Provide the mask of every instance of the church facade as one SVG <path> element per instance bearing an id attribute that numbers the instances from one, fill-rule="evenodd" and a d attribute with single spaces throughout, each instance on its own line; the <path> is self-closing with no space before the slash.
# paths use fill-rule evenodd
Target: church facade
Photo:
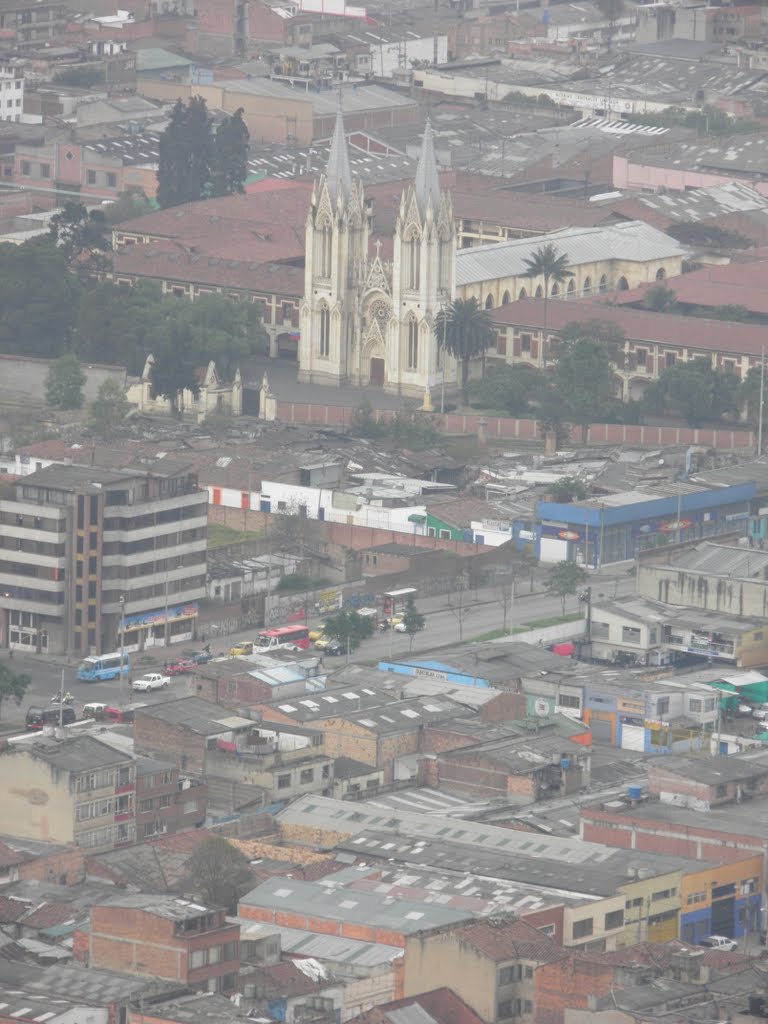
<path id="1" fill-rule="evenodd" d="M 415 179 L 402 193 L 392 240 L 371 238 L 362 184 L 351 172 L 342 118 L 339 111 L 326 171 L 315 184 L 306 223 L 305 286 L 300 310 L 299 371 L 300 381 L 329 385 L 373 385 L 401 395 L 423 397 L 428 404 L 442 388 L 456 386 L 457 362 L 441 350 L 435 324 L 440 310 L 448 306 L 455 294 L 455 235 L 451 196 L 440 187 L 431 128 L 427 121 Z M 391 259 L 384 258 L 381 249 L 391 253 Z"/>

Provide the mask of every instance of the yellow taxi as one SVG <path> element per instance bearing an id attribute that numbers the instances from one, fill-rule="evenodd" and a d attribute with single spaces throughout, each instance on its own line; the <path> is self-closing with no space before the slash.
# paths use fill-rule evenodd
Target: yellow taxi
<path id="1" fill-rule="evenodd" d="M 320 639 L 323 635 L 325 627 L 325 623 L 321 623 L 316 626 L 310 629 L 308 634 L 310 642 L 314 642 Z"/>
<path id="2" fill-rule="evenodd" d="M 241 641 L 231 647 L 229 653 L 230 657 L 234 657 L 244 655 L 249 655 L 253 653 L 254 647 L 254 642 L 250 641 Z"/>

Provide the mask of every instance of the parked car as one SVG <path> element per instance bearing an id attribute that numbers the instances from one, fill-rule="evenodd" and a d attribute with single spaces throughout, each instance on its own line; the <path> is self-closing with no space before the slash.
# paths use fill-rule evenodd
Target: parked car
<path id="1" fill-rule="evenodd" d="M 396 631 L 404 633 L 407 632 L 405 622 L 401 621 L 395 624 L 393 628 Z M 420 629 L 424 629 L 426 627 L 421 625 Z"/>
<path id="2" fill-rule="evenodd" d="M 235 657 L 243 655 L 251 655 L 254 650 L 254 641 L 240 641 L 233 645 L 229 650 L 230 657 Z"/>
<path id="3" fill-rule="evenodd" d="M 207 647 L 200 651 L 183 651 L 183 660 L 188 660 L 196 664 L 205 664 L 212 660 L 214 656 L 211 652 L 209 646 L 205 646 Z"/>
<path id="4" fill-rule="evenodd" d="M 157 673 L 149 673 L 139 679 L 132 682 L 132 689 L 139 692 L 147 692 L 168 687 L 170 680 L 170 676 Z"/>
<path id="5" fill-rule="evenodd" d="M 734 939 L 722 936 L 712 935 L 700 941 L 699 945 L 703 947 L 711 948 L 723 951 L 733 951 L 738 949 L 738 944 Z"/>
<path id="6" fill-rule="evenodd" d="M 343 644 L 336 638 L 330 640 L 324 650 L 325 653 L 331 656 L 337 656 L 342 654 L 343 650 Z"/>
<path id="7" fill-rule="evenodd" d="M 315 648 L 319 650 L 325 651 L 328 647 L 333 641 L 334 638 L 323 635 L 321 635 L 314 643 Z"/>
<path id="8" fill-rule="evenodd" d="M 194 669 L 199 663 L 194 661 L 191 659 L 179 659 L 179 660 L 165 665 L 165 672 L 171 677 L 187 673 Z"/>
<path id="9" fill-rule="evenodd" d="M 308 635 L 310 641 L 315 642 L 320 639 L 323 635 L 325 627 L 325 623 L 321 623 L 316 626 L 310 629 Z"/>

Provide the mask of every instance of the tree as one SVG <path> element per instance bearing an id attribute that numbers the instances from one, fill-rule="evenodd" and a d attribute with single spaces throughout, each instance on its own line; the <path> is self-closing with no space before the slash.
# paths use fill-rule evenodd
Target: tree
<path id="1" fill-rule="evenodd" d="M 617 22 L 621 17 L 625 10 L 625 0 L 596 0 L 598 9 L 608 23 L 608 29 L 606 34 L 607 48 L 610 50 L 615 32 Z"/>
<path id="2" fill-rule="evenodd" d="M 231 377 L 244 359 L 258 352 L 268 352 L 268 336 L 261 320 L 261 307 L 255 303 L 237 303 L 219 293 L 202 297 L 192 304 L 175 302 L 175 312 L 186 324 L 205 362 L 211 359 L 215 360 L 218 371 L 225 377 Z"/>
<path id="3" fill-rule="evenodd" d="M 741 388 L 741 403 L 745 410 L 748 421 L 756 428 L 759 424 L 760 414 L 760 393 L 761 365 L 756 365 L 749 370 Z M 768 421 L 768 378 L 764 381 L 763 410 L 763 423 L 764 431 Z"/>
<path id="4" fill-rule="evenodd" d="M 129 189 L 119 193 L 116 199 L 104 208 L 104 215 L 107 222 L 110 226 L 144 215 L 152 210 L 152 204 L 142 189 Z"/>
<path id="5" fill-rule="evenodd" d="M 467 299 L 457 299 L 441 310 L 436 319 L 436 333 L 447 352 L 461 364 L 461 383 L 462 401 L 466 406 L 469 402 L 468 388 L 470 361 L 483 353 L 494 343 L 494 335 L 490 320 L 486 311 L 480 307 L 475 297 Z"/>
<path id="6" fill-rule="evenodd" d="M 53 81 L 58 84 L 74 87 L 87 89 L 104 82 L 104 71 L 102 67 L 90 65 L 82 65 L 62 69 L 54 75 Z"/>
<path id="7" fill-rule="evenodd" d="M 174 107 L 169 124 L 160 137 L 159 144 L 157 202 L 163 208 L 200 200 L 210 179 L 214 156 L 212 124 L 204 98 L 194 95 L 185 106 L 179 99 Z"/>
<path id="8" fill-rule="evenodd" d="M 104 252 L 111 251 L 112 247 L 104 212 L 100 210 L 88 210 L 82 203 L 67 201 L 59 214 L 52 216 L 49 222 L 49 239 L 61 249 L 69 262 L 85 253 Z"/>
<path id="9" fill-rule="evenodd" d="M 80 295 L 80 285 L 77 278 L 70 273 L 65 255 L 46 239 L 35 239 L 22 245 L 0 244 L 0 352 L 47 358 L 55 358 L 68 349 Z"/>
<path id="10" fill-rule="evenodd" d="M 524 259 L 527 269 L 523 275 L 532 278 L 543 277 L 544 283 L 544 333 L 546 337 L 548 322 L 548 301 L 550 293 L 550 283 L 559 284 L 574 276 L 573 272 L 568 269 L 568 255 L 559 253 L 552 242 L 539 246 L 533 253 L 531 257 Z"/>
<path id="11" fill-rule="evenodd" d="M 186 881 L 208 906 L 224 907 L 229 913 L 234 913 L 239 899 L 254 886 L 254 877 L 248 858 L 222 836 L 213 835 L 203 840 L 189 859 L 186 869 Z"/>
<path id="12" fill-rule="evenodd" d="M 524 416 L 530 412 L 531 405 L 546 389 L 547 383 L 543 373 L 535 367 L 519 364 L 510 365 L 503 364 L 493 367 L 493 372 L 483 380 L 472 381 L 469 386 L 473 405 L 482 408 L 501 411 L 510 416 Z"/>
<path id="13" fill-rule="evenodd" d="M 126 366 L 130 374 L 138 376 L 142 371 L 148 350 L 147 342 L 169 314 L 178 313 L 179 301 L 169 296 L 163 297 L 159 283 L 139 279 L 132 288 L 121 287 L 105 280 L 84 291 L 80 305 L 74 332 L 73 349 L 83 362 L 104 362 Z"/>
<path id="14" fill-rule="evenodd" d="M 112 437 L 123 423 L 129 411 L 129 405 L 123 389 L 114 378 L 108 378 L 99 387 L 96 398 L 90 405 L 90 415 L 89 426 L 96 435 L 103 438 Z"/>
<path id="15" fill-rule="evenodd" d="M 586 498 L 589 492 L 585 483 L 577 477 L 570 476 L 566 476 L 561 478 L 552 485 L 551 490 L 552 501 L 563 503 L 568 503 L 578 500 L 582 500 Z"/>
<path id="16" fill-rule="evenodd" d="M 702 359 L 679 363 L 663 371 L 658 381 L 646 390 L 643 402 L 645 407 L 656 412 L 677 412 L 688 425 L 696 428 L 706 422 L 717 422 L 725 416 L 736 417 L 744 400 L 744 392 L 736 375 L 714 370 L 708 361 Z"/>
<path id="17" fill-rule="evenodd" d="M 179 416 L 183 414 L 183 391 L 189 391 L 195 396 L 199 395 L 200 384 L 197 373 L 200 358 L 197 341 L 189 330 L 188 325 L 180 319 L 166 318 L 153 330 L 147 340 L 153 359 L 150 371 L 151 397 L 162 396 L 169 401 L 172 415 Z"/>
<path id="18" fill-rule="evenodd" d="M 45 382 L 46 401 L 49 406 L 64 410 L 72 410 L 81 408 L 84 400 L 83 391 L 87 378 L 76 356 L 72 353 L 66 353 L 51 364 Z"/>
<path id="19" fill-rule="evenodd" d="M 563 617 L 565 615 L 566 598 L 576 593 L 578 589 L 588 578 L 587 572 L 575 562 L 563 560 L 551 566 L 547 571 L 545 578 L 545 587 L 548 594 L 560 597 Z"/>
<path id="20" fill-rule="evenodd" d="M 408 596 L 402 622 L 405 631 L 409 638 L 409 651 L 412 650 L 413 641 L 415 634 L 425 628 L 425 617 L 417 609 L 412 596 Z"/>
<path id="21" fill-rule="evenodd" d="M 324 635 L 338 640 L 345 651 L 352 651 L 356 650 L 361 641 L 371 636 L 373 632 L 373 623 L 370 617 L 360 615 L 354 611 L 346 611 L 342 610 L 325 619 L 324 630 Z"/>
<path id="22" fill-rule="evenodd" d="M 589 425 L 605 415 L 614 398 L 614 383 L 610 357 L 605 348 L 600 342 L 584 337 L 574 342 L 559 358 L 555 371 L 555 388 L 569 420 L 581 426 L 582 443 L 586 443 Z"/>
<path id="23" fill-rule="evenodd" d="M 14 700 L 17 705 L 20 705 L 31 682 L 31 677 L 24 673 L 17 674 L 12 672 L 8 664 L 4 662 L 0 664 L 0 713 L 1 711 L 3 702 L 8 699 Z"/>
<path id="24" fill-rule="evenodd" d="M 677 297 L 675 292 L 665 284 L 661 283 L 657 283 L 650 287 L 646 292 L 643 298 L 643 305 L 648 309 L 657 312 L 671 312 L 675 309 L 677 302 Z"/>
<path id="25" fill-rule="evenodd" d="M 222 121 L 216 130 L 214 144 L 214 154 L 211 179 L 211 192 L 214 197 L 244 192 L 243 183 L 248 174 L 249 131 L 243 119 L 244 108 L 239 108 L 233 115 Z"/>

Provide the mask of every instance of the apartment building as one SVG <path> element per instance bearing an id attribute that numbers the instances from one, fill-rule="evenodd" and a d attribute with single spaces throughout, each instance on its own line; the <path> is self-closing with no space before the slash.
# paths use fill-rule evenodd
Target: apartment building
<path id="1" fill-rule="evenodd" d="M 117 650 L 122 640 L 128 651 L 192 639 L 199 601 L 205 594 L 207 531 L 207 496 L 187 466 L 170 467 L 166 470 L 109 470 L 77 465 L 50 465 L 14 483 L 13 497 L 0 500 L 0 647 L 81 656 Z"/>
<path id="2" fill-rule="evenodd" d="M 68 3 L 55 0 L 9 0 L 0 5 L 0 31 L 2 31 L 4 44 L 11 48 L 34 47 L 64 32 L 68 21 Z"/>
<path id="3" fill-rule="evenodd" d="M 19 122 L 23 113 L 24 99 L 24 81 L 22 69 L 13 64 L 2 64 L 0 68 L 0 120 L 11 122 Z"/>
<path id="4" fill-rule="evenodd" d="M 5 780 L 14 779 L 14 784 L 0 787 L 0 818 L 5 833 L 11 836 L 36 840 L 46 840 L 79 846 L 91 852 L 99 852 L 135 842 L 135 802 L 136 770 L 132 757 L 90 736 L 80 735 L 64 739 L 39 738 L 29 746 L 6 747 L 0 754 L 0 773 Z"/>
<path id="5" fill-rule="evenodd" d="M 205 824 L 208 787 L 199 780 L 180 778 L 178 768 L 170 763 L 145 757 L 136 757 L 136 836 L 139 841 L 156 836 L 175 833 L 184 829 L 199 827 Z"/>

